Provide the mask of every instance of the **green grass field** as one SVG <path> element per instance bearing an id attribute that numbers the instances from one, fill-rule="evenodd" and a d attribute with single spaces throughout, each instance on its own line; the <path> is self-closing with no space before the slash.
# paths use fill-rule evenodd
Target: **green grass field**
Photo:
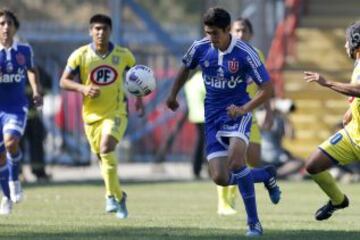
<path id="1" fill-rule="evenodd" d="M 103 188 L 101 182 L 55 184 L 49 185 L 25 185 L 26 197 L 24 202 L 15 206 L 12 216 L 0 218 L 0 240 L 25 239 L 33 240 L 94 239 L 154 239 L 158 240 L 173 239 L 192 239 L 196 240 L 215 239 L 242 239 L 246 228 L 242 203 L 238 200 L 237 208 L 240 212 L 236 216 L 226 217 L 219 217 L 216 213 L 216 191 L 212 182 L 205 182 L 129 183 L 124 183 L 123 187 L 128 193 L 128 207 L 130 214 L 128 220 L 117 220 L 114 215 L 104 214 Z M 310 181 L 300 183 L 280 182 L 283 192 L 282 202 L 276 207 L 271 204 L 263 187 L 257 186 L 257 193 L 259 211 L 265 233 L 261 239 L 288 239 L 345 240 L 360 239 L 359 221 L 360 217 L 360 187 L 355 184 L 342 186 L 350 198 L 351 204 L 350 208 L 336 214 L 334 218 L 325 222 L 316 222 L 313 217 L 314 211 L 325 202 L 325 198 L 317 187 Z"/>

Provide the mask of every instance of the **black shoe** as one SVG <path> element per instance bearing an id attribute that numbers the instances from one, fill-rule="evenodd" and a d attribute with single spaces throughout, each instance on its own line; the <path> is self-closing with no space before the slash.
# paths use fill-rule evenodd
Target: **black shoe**
<path id="1" fill-rule="evenodd" d="M 338 205 L 333 205 L 329 200 L 327 204 L 323 206 L 319 209 L 317 211 L 315 214 L 315 216 L 316 220 L 320 221 L 325 220 L 331 217 L 332 215 L 336 210 L 343 209 L 349 206 L 349 200 L 345 194 L 345 197 L 342 203 Z"/>

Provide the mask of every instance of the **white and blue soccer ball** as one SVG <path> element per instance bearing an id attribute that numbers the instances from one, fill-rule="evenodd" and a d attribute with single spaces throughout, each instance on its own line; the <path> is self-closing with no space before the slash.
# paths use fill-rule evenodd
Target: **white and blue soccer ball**
<path id="1" fill-rule="evenodd" d="M 143 65 L 136 65 L 129 69 L 130 70 L 126 73 L 125 82 L 125 87 L 128 92 L 133 95 L 140 97 L 148 95 L 155 90 L 156 86 L 156 82 L 153 71 L 150 67 Z"/>

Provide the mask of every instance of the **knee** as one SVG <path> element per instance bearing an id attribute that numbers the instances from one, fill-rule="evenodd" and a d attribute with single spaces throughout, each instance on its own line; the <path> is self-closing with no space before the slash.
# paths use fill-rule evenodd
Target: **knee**
<path id="1" fill-rule="evenodd" d="M 106 154 L 114 151 L 115 149 L 116 148 L 108 144 L 104 144 L 100 146 L 100 154 Z"/>
<path id="2" fill-rule="evenodd" d="M 317 173 L 321 172 L 321 170 L 317 165 L 315 162 L 310 160 L 310 161 L 307 162 L 305 166 L 305 168 L 308 174 L 309 173 L 311 175 L 317 174 Z"/>
<path id="3" fill-rule="evenodd" d="M 6 163 L 6 155 L 5 150 L 4 152 L 0 154 L 0 167 L 5 165 Z"/>
<path id="4" fill-rule="evenodd" d="M 4 144 L 5 144 L 6 151 L 11 153 L 15 153 L 16 152 L 18 148 L 19 140 L 15 138 L 10 138 L 6 140 Z"/>
<path id="5" fill-rule="evenodd" d="M 212 172 L 212 178 L 214 182 L 218 185 L 223 186 L 227 186 L 228 184 L 228 177 L 223 174 L 222 174 L 218 172 L 214 172 L 213 174 Z"/>

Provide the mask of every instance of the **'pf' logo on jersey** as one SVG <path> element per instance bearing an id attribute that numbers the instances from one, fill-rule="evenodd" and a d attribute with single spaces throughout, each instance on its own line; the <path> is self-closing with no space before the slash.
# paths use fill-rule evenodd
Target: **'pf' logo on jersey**
<path id="1" fill-rule="evenodd" d="M 228 68 L 231 73 L 236 73 L 239 69 L 239 61 L 236 61 L 234 58 L 233 60 L 229 60 L 228 63 Z"/>
<path id="2" fill-rule="evenodd" d="M 118 75 L 117 71 L 113 68 L 107 65 L 101 65 L 92 70 L 90 76 L 91 81 L 97 85 L 108 85 L 114 82 L 116 79 Z"/>

